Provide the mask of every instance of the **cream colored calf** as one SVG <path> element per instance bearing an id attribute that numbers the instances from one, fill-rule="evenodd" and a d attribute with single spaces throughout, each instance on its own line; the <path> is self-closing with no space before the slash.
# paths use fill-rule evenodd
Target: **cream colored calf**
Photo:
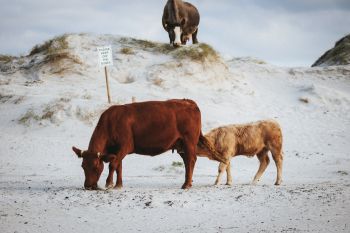
<path id="1" fill-rule="evenodd" d="M 227 184 L 231 186 L 232 182 L 230 159 L 238 155 L 244 155 L 250 157 L 256 155 L 260 162 L 259 168 L 254 178 L 253 182 L 254 184 L 258 182 L 269 163 L 268 151 L 270 151 L 277 167 L 277 176 L 275 185 L 281 184 L 282 178 L 282 165 L 283 161 L 282 142 L 282 133 L 279 124 L 273 120 L 265 120 L 247 124 L 239 124 L 223 126 L 212 130 L 204 136 L 215 146 L 216 151 L 221 154 L 226 163 L 221 162 L 218 169 L 218 175 L 215 184 L 219 184 L 222 174 L 226 169 L 227 177 Z M 203 156 L 212 159 L 213 157 L 208 150 L 198 143 L 197 148 L 197 156 Z"/>

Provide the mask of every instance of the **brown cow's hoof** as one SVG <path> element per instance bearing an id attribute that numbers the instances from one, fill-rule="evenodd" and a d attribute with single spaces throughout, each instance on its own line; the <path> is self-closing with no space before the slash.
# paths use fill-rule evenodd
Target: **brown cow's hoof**
<path id="1" fill-rule="evenodd" d="M 106 183 L 105 188 L 108 189 L 112 189 L 114 185 L 113 183 Z"/>
<path id="2" fill-rule="evenodd" d="M 99 187 L 97 185 L 94 185 L 90 186 L 85 186 L 85 188 L 84 186 L 85 190 L 91 191 L 95 190 L 99 190 Z"/>
<path id="3" fill-rule="evenodd" d="M 95 187 L 85 187 L 85 190 L 90 191 L 104 191 L 106 190 L 97 186 Z"/>
<path id="4" fill-rule="evenodd" d="M 192 186 L 192 184 L 183 184 L 182 189 L 190 189 Z"/>

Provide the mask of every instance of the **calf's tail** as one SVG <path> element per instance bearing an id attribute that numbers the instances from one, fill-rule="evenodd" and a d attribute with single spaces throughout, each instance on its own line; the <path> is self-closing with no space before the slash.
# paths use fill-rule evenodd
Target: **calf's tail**
<path id="1" fill-rule="evenodd" d="M 217 152 L 215 148 L 209 140 L 204 136 L 203 135 L 201 131 L 198 144 L 203 146 L 204 147 L 210 152 L 213 157 L 214 160 L 227 164 L 227 161 L 223 159 L 221 155 Z"/>

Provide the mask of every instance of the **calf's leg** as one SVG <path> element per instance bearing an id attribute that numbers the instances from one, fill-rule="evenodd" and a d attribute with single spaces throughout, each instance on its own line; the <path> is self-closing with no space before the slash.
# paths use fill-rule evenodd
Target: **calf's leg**
<path id="1" fill-rule="evenodd" d="M 226 170 L 227 178 L 227 185 L 231 185 L 232 183 L 231 169 L 230 164 L 230 158 L 231 160 L 230 152 L 227 150 L 223 150 L 222 152 L 221 150 L 222 158 L 227 163 L 220 162 L 219 166 L 218 167 L 218 175 L 214 184 L 217 185 L 220 183 L 221 177 Z"/>
<path id="2" fill-rule="evenodd" d="M 260 163 L 259 168 L 253 180 L 253 184 L 256 184 L 260 179 L 262 175 L 266 169 L 269 164 L 270 161 L 267 153 L 269 152 L 267 150 L 263 150 L 263 151 L 257 154 L 257 158 L 258 158 Z"/>
<path id="3" fill-rule="evenodd" d="M 226 185 L 232 185 L 232 181 L 231 168 L 230 161 L 227 165 L 226 169 L 227 179 Z"/>
<path id="4" fill-rule="evenodd" d="M 282 175 L 283 159 L 283 154 L 281 150 L 272 150 L 272 155 L 276 165 L 277 171 L 277 176 L 276 180 L 275 185 L 280 185 L 282 181 Z"/>
<path id="5" fill-rule="evenodd" d="M 218 175 L 215 182 L 215 185 L 219 185 L 221 178 L 222 174 L 225 172 L 228 165 L 222 162 L 220 162 L 218 169 Z"/>

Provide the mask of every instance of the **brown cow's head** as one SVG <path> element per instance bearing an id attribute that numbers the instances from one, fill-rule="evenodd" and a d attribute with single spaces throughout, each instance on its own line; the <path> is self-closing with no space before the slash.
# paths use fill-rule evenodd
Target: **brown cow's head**
<path id="1" fill-rule="evenodd" d="M 107 157 L 106 155 L 102 155 L 99 153 L 95 153 L 87 151 L 83 151 L 77 148 L 73 147 L 72 148 L 74 152 L 75 152 L 78 157 L 83 159 L 82 163 L 82 167 L 84 171 L 85 175 L 85 180 L 84 185 L 85 189 L 93 190 L 97 190 L 98 188 L 97 183 L 100 177 L 103 170 L 104 166 L 103 162 L 108 162 Z"/>

